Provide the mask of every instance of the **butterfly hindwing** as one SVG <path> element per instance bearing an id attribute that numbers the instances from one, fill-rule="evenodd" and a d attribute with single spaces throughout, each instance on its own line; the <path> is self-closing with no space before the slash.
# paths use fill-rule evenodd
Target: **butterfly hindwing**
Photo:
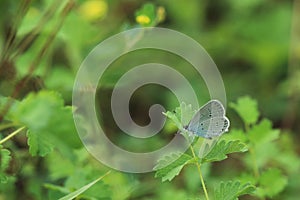
<path id="1" fill-rule="evenodd" d="M 196 123 L 190 123 L 187 128 L 187 130 L 197 135 L 205 138 L 209 138 L 216 137 L 221 135 L 225 132 L 228 131 L 229 125 L 229 120 L 224 116 L 222 117 L 216 117 L 208 119 L 203 121 L 199 121 Z"/>

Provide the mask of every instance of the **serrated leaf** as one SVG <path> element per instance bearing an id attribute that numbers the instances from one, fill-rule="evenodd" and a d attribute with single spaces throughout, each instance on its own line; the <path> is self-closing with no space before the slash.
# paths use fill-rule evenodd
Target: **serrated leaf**
<path id="1" fill-rule="evenodd" d="M 7 181 L 7 177 L 5 173 L 5 171 L 9 166 L 9 165 L 11 158 L 10 151 L 6 149 L 3 149 L 1 145 L 0 146 L 0 183 L 6 183 Z"/>
<path id="2" fill-rule="evenodd" d="M 249 130 L 248 135 L 248 137 L 251 142 L 256 145 L 266 143 L 274 140 L 278 138 L 279 134 L 279 130 L 273 129 L 272 130 L 272 125 L 271 121 L 267 119 L 263 119 L 259 124 L 253 126 L 251 130 Z"/>
<path id="3" fill-rule="evenodd" d="M 154 168 L 156 171 L 155 177 L 158 178 L 162 178 L 162 182 L 167 181 L 165 180 L 171 181 L 174 177 L 178 175 L 182 169 L 187 163 L 193 159 L 192 157 L 186 154 L 179 155 L 181 154 L 179 153 L 173 153 L 170 155 L 168 155 L 163 158 L 164 159 L 159 160 L 157 165 Z"/>
<path id="4" fill-rule="evenodd" d="M 257 103 L 256 101 L 248 96 L 246 96 L 238 99 L 237 103 L 231 103 L 229 104 L 239 115 L 247 125 L 255 124 L 257 122 L 259 115 L 259 113 Z"/>
<path id="5" fill-rule="evenodd" d="M 168 111 L 165 113 L 162 114 L 166 115 L 178 128 L 178 129 L 182 130 L 183 128 L 183 126 L 187 125 L 195 113 L 196 111 L 191 108 L 193 107 L 189 104 L 190 105 L 186 105 L 183 101 L 178 108 L 177 106 L 173 112 Z"/>
<path id="6" fill-rule="evenodd" d="M 240 181 L 230 181 L 226 182 L 221 182 L 218 188 L 215 188 L 214 192 L 215 198 L 215 200 L 237 200 L 239 196 L 253 193 L 255 190 L 255 186 L 254 186 L 249 183 L 241 184 Z"/>
<path id="7" fill-rule="evenodd" d="M 259 187 L 257 191 L 258 196 L 265 197 L 269 197 L 271 198 L 283 191 L 283 190 L 287 184 L 287 177 L 283 175 L 281 171 L 280 170 L 276 168 L 272 168 L 262 173 L 259 179 Z"/>
<path id="8" fill-rule="evenodd" d="M 179 119 L 177 118 L 176 113 L 168 111 L 165 113 L 163 113 L 164 115 L 172 121 L 179 130 L 183 130 L 183 127 Z"/>
<path id="9" fill-rule="evenodd" d="M 64 106 L 63 98 L 58 93 L 50 91 L 41 91 L 38 93 L 34 93 L 30 94 L 22 101 L 16 105 L 13 112 L 10 120 L 20 124 L 25 125 L 28 129 L 28 142 L 31 155 L 35 156 L 37 155 L 44 156 L 53 150 L 54 146 L 60 150 L 65 156 L 69 157 L 72 148 L 76 148 L 81 146 L 81 143 L 76 131 L 72 113 L 72 108 Z"/>
<path id="10" fill-rule="evenodd" d="M 47 136 L 47 135 L 40 133 L 32 133 L 31 131 L 27 131 L 28 142 L 27 140 L 27 142 L 29 146 L 29 152 L 32 156 L 36 156 L 38 155 L 43 157 L 45 156 L 53 150 L 54 146 L 53 142 L 49 141 L 49 139 Z"/>
<path id="11" fill-rule="evenodd" d="M 236 152 L 244 152 L 248 150 L 246 144 L 243 143 L 238 140 L 233 141 L 229 141 L 221 140 L 215 145 L 213 147 L 209 153 L 202 159 L 201 158 L 201 163 L 212 162 L 216 161 L 220 161 L 226 159 L 228 154 Z"/>

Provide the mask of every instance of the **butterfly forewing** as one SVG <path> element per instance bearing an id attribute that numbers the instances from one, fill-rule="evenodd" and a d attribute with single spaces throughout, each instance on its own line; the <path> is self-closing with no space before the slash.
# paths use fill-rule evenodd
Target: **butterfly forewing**
<path id="1" fill-rule="evenodd" d="M 212 100 L 208 102 L 208 103 L 201 107 L 193 117 L 190 123 L 192 123 L 192 121 L 204 121 L 211 118 L 223 116 L 225 115 L 225 110 L 223 106 L 219 101 L 215 100 Z"/>
<path id="2" fill-rule="evenodd" d="M 187 130 L 199 136 L 206 138 L 210 138 L 222 135 L 224 132 L 228 131 L 229 124 L 229 120 L 225 117 L 225 110 L 223 106 L 219 101 L 215 100 L 211 100 L 206 104 L 202 107 L 199 110 L 193 117 L 187 127 Z"/>

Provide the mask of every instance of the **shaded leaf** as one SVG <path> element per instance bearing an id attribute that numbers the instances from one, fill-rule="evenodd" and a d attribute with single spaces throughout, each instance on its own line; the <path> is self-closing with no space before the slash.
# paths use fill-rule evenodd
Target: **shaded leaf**
<path id="1" fill-rule="evenodd" d="M 284 176 L 280 170 L 276 168 L 272 168 L 262 173 L 259 179 L 259 187 L 257 191 L 258 196 L 265 197 L 265 196 L 271 198 L 283 191 L 283 190 L 287 184 L 288 181 L 286 176 Z"/>
<path id="2" fill-rule="evenodd" d="M 102 179 L 108 174 L 110 173 L 110 171 L 108 172 L 104 175 L 95 180 L 88 184 L 69 194 L 59 199 L 60 200 L 71 200 L 78 196 L 87 190 L 95 184 Z"/>
<path id="3" fill-rule="evenodd" d="M 241 184 L 241 182 L 239 181 L 229 181 L 227 182 L 221 182 L 218 188 L 215 188 L 214 192 L 215 198 L 215 200 L 237 200 L 239 196 L 253 193 L 255 190 L 255 186 L 254 186 L 249 183 Z"/>
<path id="4" fill-rule="evenodd" d="M 179 155 L 181 154 L 179 153 L 173 153 L 170 155 L 168 155 L 163 158 L 164 159 L 159 160 L 157 165 L 154 168 L 156 171 L 155 177 L 160 178 L 162 178 L 162 182 L 167 181 L 165 180 L 171 181 L 174 177 L 178 175 L 182 169 L 187 163 L 193 159 L 192 157 L 186 154 Z"/>
<path id="5" fill-rule="evenodd" d="M 6 149 L 3 149 L 1 145 L 0 146 L 0 182 L 2 183 L 6 183 L 7 181 L 7 177 L 5 171 L 9 166 L 9 165 L 11 158 L 10 151 Z"/>
<path id="6" fill-rule="evenodd" d="M 28 143 L 31 155 L 35 156 L 37 155 L 44 156 L 53 150 L 54 146 L 67 156 L 70 157 L 72 148 L 76 148 L 81 146 L 81 143 L 75 128 L 71 107 L 65 107 L 63 99 L 58 93 L 50 91 L 41 91 L 38 93 L 33 93 L 29 95 L 15 107 L 10 120 L 20 124 L 25 125 L 28 129 Z"/>

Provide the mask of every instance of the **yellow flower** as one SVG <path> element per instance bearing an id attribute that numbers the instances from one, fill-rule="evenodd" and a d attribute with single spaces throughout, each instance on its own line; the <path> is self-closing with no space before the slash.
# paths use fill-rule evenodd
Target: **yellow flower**
<path id="1" fill-rule="evenodd" d="M 142 25 L 148 25 L 151 21 L 151 20 L 148 16 L 144 15 L 140 15 L 136 17 L 136 22 Z"/>
<path id="2" fill-rule="evenodd" d="M 82 17 L 89 21 L 92 21 L 103 18 L 106 14 L 108 9 L 108 6 L 106 2 L 102 0 L 86 0 L 79 8 L 79 12 Z"/>

